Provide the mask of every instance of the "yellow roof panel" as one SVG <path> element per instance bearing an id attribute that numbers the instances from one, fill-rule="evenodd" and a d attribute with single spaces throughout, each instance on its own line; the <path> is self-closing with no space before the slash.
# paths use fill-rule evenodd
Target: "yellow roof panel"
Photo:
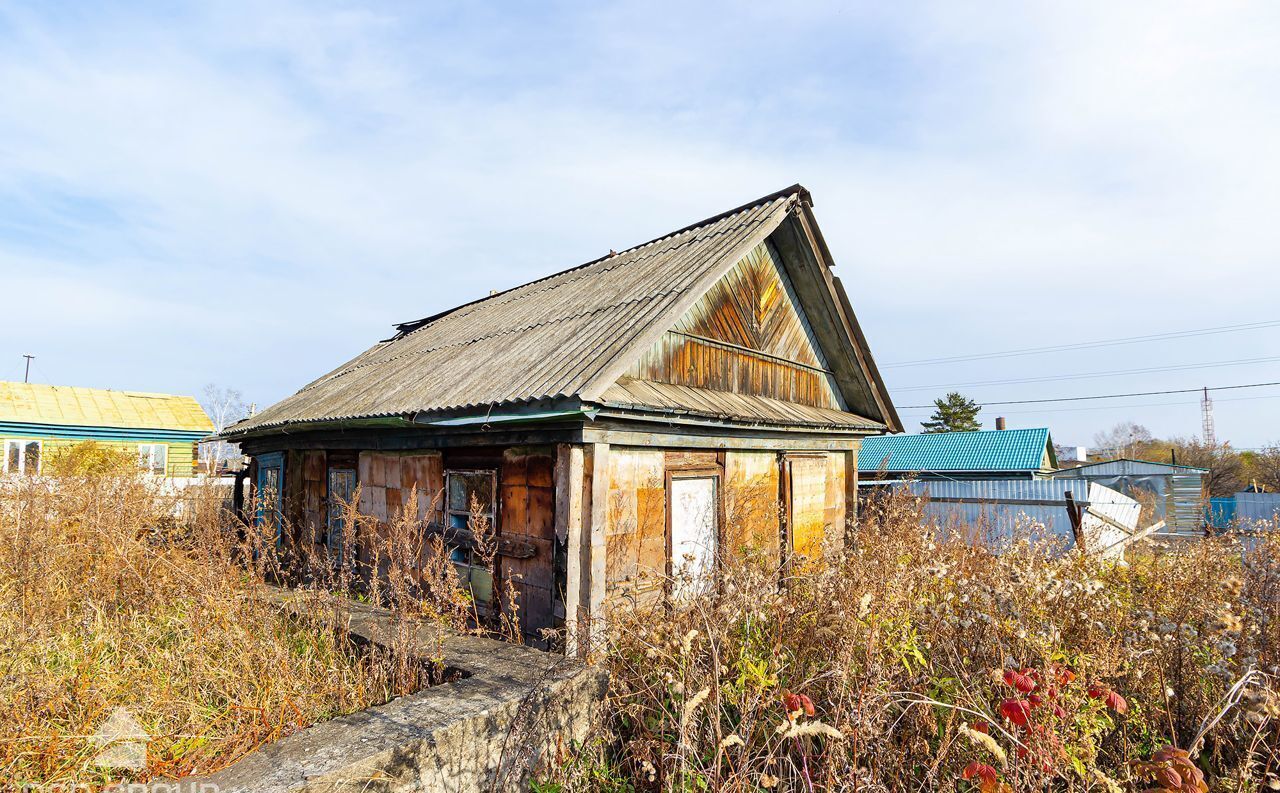
<path id="1" fill-rule="evenodd" d="M 187 396 L 0 381 L 0 422 L 14 422 L 106 427 L 201 431 L 209 432 L 213 430 L 212 422 L 194 398 Z"/>

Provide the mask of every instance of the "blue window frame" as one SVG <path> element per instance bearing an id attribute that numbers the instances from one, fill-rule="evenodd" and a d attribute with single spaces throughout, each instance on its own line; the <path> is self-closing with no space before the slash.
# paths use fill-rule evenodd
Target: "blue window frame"
<path id="1" fill-rule="evenodd" d="M 336 558 L 342 555 L 345 529 L 345 508 L 353 499 L 356 486 L 357 471 L 353 468 L 329 468 L 327 485 L 328 495 L 327 533 L 326 544 L 331 554 Z"/>
<path id="2" fill-rule="evenodd" d="M 258 526 L 274 527 L 275 544 L 278 549 L 283 545 L 283 489 L 284 457 L 282 452 L 263 454 L 258 457 L 256 522 Z"/>

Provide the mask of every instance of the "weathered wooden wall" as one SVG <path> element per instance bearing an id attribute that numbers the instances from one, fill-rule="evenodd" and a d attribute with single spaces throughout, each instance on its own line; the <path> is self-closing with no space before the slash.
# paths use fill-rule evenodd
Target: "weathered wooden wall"
<path id="1" fill-rule="evenodd" d="M 774 398 L 812 406 L 840 408 L 831 377 L 789 283 L 776 262 L 767 243 L 759 245 L 718 282 L 626 373 L 635 378 Z"/>
<path id="2" fill-rule="evenodd" d="M 359 510 L 363 514 L 385 523 L 399 515 L 402 509 L 416 494 L 418 519 L 439 523 L 444 484 L 442 455 L 437 450 L 407 453 L 381 452 L 360 452 L 357 466 L 357 479 L 361 492 Z"/>

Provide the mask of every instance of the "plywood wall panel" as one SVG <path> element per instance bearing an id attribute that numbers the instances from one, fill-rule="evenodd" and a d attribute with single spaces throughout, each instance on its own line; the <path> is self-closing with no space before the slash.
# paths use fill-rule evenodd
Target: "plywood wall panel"
<path id="1" fill-rule="evenodd" d="M 788 460 L 790 475 L 790 516 L 791 550 L 793 554 L 814 559 L 820 558 L 823 544 L 826 516 L 827 478 L 827 461 L 824 457 L 798 457 Z"/>
<path id="2" fill-rule="evenodd" d="M 779 556 L 781 532 L 781 515 L 779 497 L 779 458 L 773 452 L 729 452 L 725 454 L 723 546 L 727 553 L 738 553 L 746 550 L 763 553 L 775 559 Z"/>

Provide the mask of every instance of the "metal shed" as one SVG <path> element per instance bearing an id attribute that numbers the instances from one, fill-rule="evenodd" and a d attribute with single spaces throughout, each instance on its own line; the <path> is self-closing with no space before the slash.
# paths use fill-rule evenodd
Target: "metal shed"
<path id="1" fill-rule="evenodd" d="M 1059 471 L 1054 475 L 1055 479 L 1081 479 L 1106 486 L 1124 494 L 1140 498 L 1142 493 L 1151 494 L 1155 498 L 1153 520 L 1166 520 L 1165 533 L 1193 534 L 1203 531 L 1205 502 L 1204 479 L 1207 469 L 1172 464 L 1130 459 L 1116 459 Z"/>

